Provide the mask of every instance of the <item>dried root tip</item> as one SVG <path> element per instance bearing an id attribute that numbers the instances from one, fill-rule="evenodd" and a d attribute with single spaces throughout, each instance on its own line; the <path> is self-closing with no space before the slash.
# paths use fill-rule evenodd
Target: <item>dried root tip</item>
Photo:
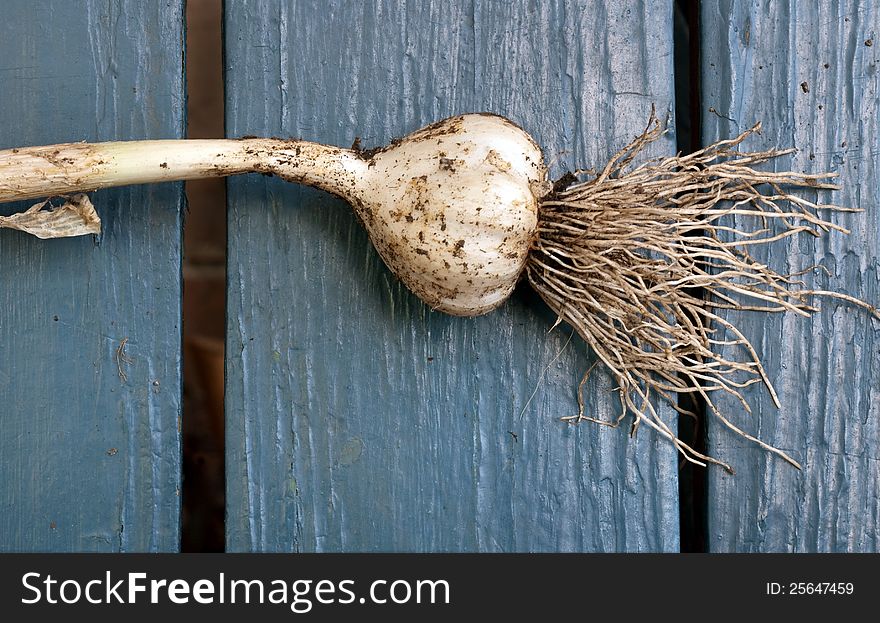
<path id="1" fill-rule="evenodd" d="M 632 168 L 633 159 L 663 132 L 653 115 L 646 131 L 614 156 L 594 179 L 556 190 L 540 205 L 538 232 L 527 261 L 527 279 L 548 305 L 580 334 L 611 373 L 619 387 L 621 414 L 614 426 L 629 412 L 672 442 L 685 458 L 698 464 L 716 463 L 731 471 L 730 466 L 698 452 L 680 441 L 651 404 L 657 396 L 675 405 L 675 393 L 695 393 L 703 398 L 710 413 L 728 428 L 799 467 L 792 457 L 744 432 L 716 408 L 709 395 L 720 390 L 732 396 L 750 413 L 741 390 L 755 383 L 764 383 L 778 408 L 779 400 L 752 345 L 735 326 L 717 313 L 720 308 L 772 312 L 792 311 L 807 316 L 816 309 L 809 303 L 814 296 L 833 297 L 862 307 L 880 319 L 878 309 L 851 296 L 823 290 L 798 289 L 803 284 L 756 261 L 749 253 L 751 246 L 771 244 L 802 232 L 818 236 L 830 230 L 848 231 L 818 215 L 820 210 L 851 211 L 855 209 L 817 203 L 792 194 L 790 189 L 836 189 L 830 173 L 763 172 L 752 168 L 793 150 L 741 152 L 736 149 L 758 126 L 730 140 L 720 141 L 693 154 L 659 158 Z M 587 376 L 579 388 L 580 413 L 573 421 L 593 420 L 585 415 L 580 393 Z M 736 225 L 723 224 L 736 215 Z"/>

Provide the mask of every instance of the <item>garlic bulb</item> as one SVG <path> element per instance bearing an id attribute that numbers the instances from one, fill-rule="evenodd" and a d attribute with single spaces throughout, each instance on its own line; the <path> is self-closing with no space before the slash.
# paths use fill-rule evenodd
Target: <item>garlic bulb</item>
<path id="1" fill-rule="evenodd" d="M 470 316 L 489 312 L 508 298 L 523 271 L 538 222 L 538 198 L 547 192 L 546 173 L 541 151 L 529 135 L 504 118 L 492 115 L 465 115 L 441 121 L 412 134 L 366 160 L 360 185 L 348 196 L 382 258 L 408 288 L 433 308 L 454 315 Z"/>

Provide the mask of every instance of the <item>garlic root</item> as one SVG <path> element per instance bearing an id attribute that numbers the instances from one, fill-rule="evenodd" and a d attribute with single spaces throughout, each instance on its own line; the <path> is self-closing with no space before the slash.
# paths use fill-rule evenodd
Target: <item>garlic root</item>
<path id="1" fill-rule="evenodd" d="M 744 432 L 719 411 L 709 395 L 720 390 L 736 398 L 747 413 L 751 411 L 740 390 L 763 382 L 778 409 L 780 402 L 751 342 L 733 325 L 716 312 L 720 309 L 797 313 L 806 317 L 815 310 L 810 299 L 820 296 L 835 298 L 860 306 L 880 319 L 877 308 L 845 294 L 802 288 L 796 274 L 786 276 L 755 260 L 748 250 L 757 245 L 768 245 L 803 232 L 818 236 L 830 230 L 849 232 L 819 215 L 819 211 L 860 211 L 855 209 L 813 202 L 793 194 L 789 189 L 835 190 L 829 173 L 762 172 L 752 167 L 793 151 L 738 152 L 736 147 L 760 128 L 759 124 L 732 140 L 721 141 L 692 154 L 660 158 L 632 167 L 635 157 L 663 132 L 653 114 L 646 131 L 614 156 L 594 179 L 573 185 L 541 201 L 538 234 L 529 257 L 526 274 L 531 285 L 558 316 L 570 324 L 592 348 L 618 384 L 622 418 L 628 412 L 672 441 L 687 460 L 703 465 L 707 461 L 732 471 L 729 465 L 699 453 L 679 440 L 651 403 L 658 396 L 680 411 L 672 394 L 695 393 L 702 397 L 710 413 L 728 428 L 800 468 L 792 457 Z M 733 215 L 752 218 L 739 220 L 737 230 L 722 220 Z M 579 399 L 580 413 L 572 421 L 589 420 Z M 709 298 L 700 298 L 695 288 L 701 288 Z"/>

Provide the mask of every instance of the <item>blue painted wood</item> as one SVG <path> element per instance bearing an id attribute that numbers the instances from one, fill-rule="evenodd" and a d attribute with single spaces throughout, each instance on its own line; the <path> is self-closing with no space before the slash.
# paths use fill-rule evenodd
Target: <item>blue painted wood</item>
<path id="1" fill-rule="evenodd" d="M 866 209 L 864 214 L 837 214 L 832 220 L 852 230 L 850 237 L 834 233 L 819 241 L 807 236 L 775 245 L 773 251 L 758 256 L 780 272 L 791 272 L 822 262 L 831 276 L 818 272 L 805 277 L 808 286 L 839 290 L 872 302 L 880 300 L 880 74 L 880 4 L 872 0 L 850 3 L 753 2 L 736 0 L 702 4 L 704 140 L 733 135 L 761 119 L 764 132 L 750 141 L 748 147 L 796 146 L 799 153 L 777 165 L 795 171 L 838 171 L 843 190 L 823 199 Z M 880 543 L 880 324 L 852 306 L 826 300 L 812 321 L 792 315 L 770 317 L 745 313 L 727 315 L 742 328 L 764 361 L 783 406 L 777 411 L 762 388 L 748 393 L 755 415 L 734 418 L 744 429 L 792 454 L 803 466 L 802 473 L 714 424 L 710 429 L 710 451 L 736 468 L 736 477 L 711 470 L 709 516 L 710 548 L 715 551 L 879 551 Z M 733 401 L 720 399 L 720 406 L 732 413 L 742 414 Z"/>
<path id="2" fill-rule="evenodd" d="M 593 356 L 562 328 L 549 332 L 554 318 L 537 297 L 523 288 L 502 309 L 479 319 L 454 318 L 430 311 L 385 268 L 347 205 L 327 195 L 264 177 L 252 176 L 229 180 L 227 411 L 228 550 L 349 551 L 678 550 L 676 458 L 671 446 L 645 430 L 631 440 L 623 429 L 565 425 L 559 418 L 576 412 L 575 387 Z M 618 1 L 478 2 L 460 0 L 393 2 L 229 2 L 225 13 L 228 134 L 295 136 L 346 146 L 358 135 L 366 146 L 379 145 L 437 119 L 465 111 L 491 111 L 507 115 L 536 136 L 557 176 L 567 168 L 598 166 L 644 127 L 652 102 L 663 115 L 673 107 L 671 3 L 653 0 L 640 6 Z M 610 377 L 598 373 L 585 392 L 592 416 L 617 417 Z M 673 152 L 675 140 L 668 134 L 653 153 Z"/>
<path id="3" fill-rule="evenodd" d="M 180 292 L 182 186 L 170 184 L 102 191 L 92 197 L 105 226 L 101 237 L 40 241 L 19 232 L 0 229 L 0 551 L 174 551 L 179 545 Z M 160 3 L 85 1 L 72 3 L 37 0 L 5 0 L 0 51 L 0 148 L 70 141 L 181 137 L 184 130 L 184 87 L 182 71 L 183 2 L 175 0 Z M 27 206 L 1 205 L 4 215 Z"/>

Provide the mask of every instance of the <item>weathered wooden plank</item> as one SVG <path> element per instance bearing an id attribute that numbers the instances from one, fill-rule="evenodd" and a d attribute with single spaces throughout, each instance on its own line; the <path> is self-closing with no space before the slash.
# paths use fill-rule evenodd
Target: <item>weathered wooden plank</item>
<path id="1" fill-rule="evenodd" d="M 825 199 L 866 209 L 864 214 L 837 214 L 833 220 L 853 231 L 849 237 L 834 233 L 819 241 L 807 236 L 776 245 L 772 252 L 758 256 L 780 272 L 792 272 L 820 262 L 830 271 L 830 277 L 819 271 L 804 278 L 809 286 L 839 290 L 873 302 L 880 300 L 880 117 L 880 6 L 877 2 L 841 3 L 748 2 L 738 0 L 703 4 L 703 118 L 706 142 L 736 133 L 761 119 L 764 132 L 749 143 L 750 147 L 797 146 L 799 153 L 777 165 L 795 171 L 837 171 L 844 189 Z M 713 469 L 710 478 L 710 549 L 720 551 L 878 551 L 880 540 L 880 324 L 850 305 L 825 300 L 812 321 L 791 315 L 771 317 L 741 313 L 729 315 L 756 346 L 780 395 L 782 410 L 776 410 L 762 388 L 748 393 L 755 415 L 735 418 L 745 429 L 794 455 L 803 465 L 802 473 L 713 424 L 710 429 L 710 451 L 737 468 L 735 478 Z M 731 400 L 718 400 L 731 413 L 741 413 Z"/>
<path id="2" fill-rule="evenodd" d="M 101 237 L 40 241 L 19 232 L 0 230 L 0 531 L 0 550 L 107 551 L 176 550 L 179 540 L 180 293 L 182 188 L 179 184 L 101 191 L 92 197 L 105 225 Z M 0 42 L 0 143 L 3 147 L 68 141 L 182 137 L 184 127 L 184 87 L 182 71 L 183 2 L 175 0 L 159 3 L 86 1 L 74 3 L 16 0 L 4 2 Z M 4 215 L 26 206 L 2 205 Z"/>
<path id="3" fill-rule="evenodd" d="M 575 387 L 592 356 L 562 329 L 548 333 L 554 319 L 537 296 L 521 290 L 500 310 L 482 318 L 462 319 L 431 312 L 386 270 L 347 205 L 324 194 L 263 177 L 230 179 L 227 381 L 227 538 L 229 550 L 395 550 L 399 551 L 678 550 L 676 458 L 670 446 L 646 431 L 630 441 L 625 430 L 563 424 L 559 418 L 576 412 Z M 507 115 L 536 136 L 558 176 L 569 167 L 598 165 L 644 127 L 652 102 L 664 115 L 672 106 L 671 3 L 654 0 L 639 8 L 623 2 L 556 1 L 552 2 L 233 2 L 225 4 L 228 134 L 293 135 L 345 146 L 359 134 L 365 146 L 378 145 L 449 114 L 487 110 Z M 614 418 L 617 414 L 609 377 L 599 374 L 585 392 L 592 415 Z M 675 145 L 669 135 L 655 149 L 668 153 Z"/>

